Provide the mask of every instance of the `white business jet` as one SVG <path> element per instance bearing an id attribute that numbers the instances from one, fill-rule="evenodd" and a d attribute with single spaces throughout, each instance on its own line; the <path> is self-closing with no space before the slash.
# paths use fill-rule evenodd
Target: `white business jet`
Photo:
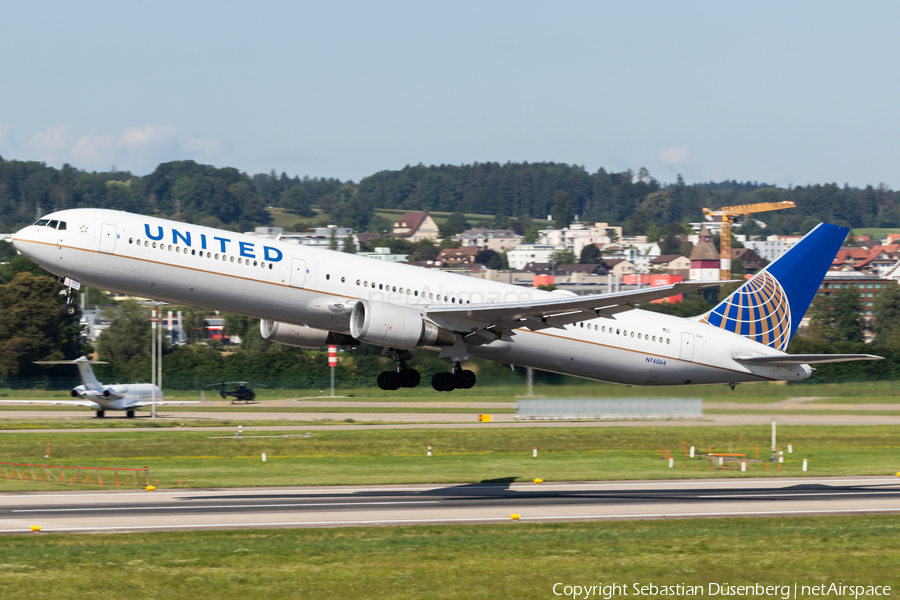
<path id="1" fill-rule="evenodd" d="M 420 374 L 408 365 L 413 347 L 434 349 L 449 362 L 450 370 L 435 374 L 430 384 L 439 392 L 474 386 L 477 377 L 462 364 L 474 357 L 597 380 L 632 385 L 685 385 L 796 380 L 809 378 L 814 363 L 880 358 L 869 355 L 789 355 L 784 352 L 849 230 L 821 223 L 790 250 L 703 316 L 682 318 L 636 309 L 638 304 L 715 285 L 723 282 L 685 282 L 662 287 L 580 297 L 533 289 L 173 221 L 102 209 L 73 209 L 52 213 L 13 235 L 16 249 L 65 282 L 69 315 L 73 288 L 81 284 L 125 294 L 258 317 L 264 339 L 301 348 L 318 348 L 327 344 L 374 344 L 395 361 L 396 368 L 379 374 L 377 383 L 383 390 L 417 386 Z"/>
<path id="2" fill-rule="evenodd" d="M 108 364 L 102 361 L 92 361 L 83 356 L 74 360 L 52 361 L 36 361 L 35 364 L 50 365 L 77 365 L 82 383 L 71 390 L 71 396 L 81 400 L 0 400 L 3 403 L 39 404 L 85 406 L 94 409 L 98 418 L 104 418 L 106 410 L 125 410 L 127 418 L 134 418 L 136 409 L 152 405 L 154 393 L 156 398 L 155 405 L 160 406 L 168 404 L 186 404 L 199 403 L 195 401 L 164 401 L 162 390 L 157 386 L 145 383 L 131 384 L 103 385 L 96 377 L 90 365 L 95 364 Z"/>

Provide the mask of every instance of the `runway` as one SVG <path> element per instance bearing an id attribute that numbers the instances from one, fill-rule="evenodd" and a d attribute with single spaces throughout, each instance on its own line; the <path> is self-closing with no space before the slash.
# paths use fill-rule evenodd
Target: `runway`
<path id="1" fill-rule="evenodd" d="M 879 477 L 812 478 L 588 482 L 547 483 L 543 484 L 488 482 L 474 484 L 207 489 L 142 491 L 16 492 L 0 494 L 0 533 L 28 533 L 32 525 L 41 525 L 42 533 L 115 532 L 135 531 L 407 525 L 510 522 L 511 513 L 521 514 L 519 522 L 541 522 L 726 517 L 797 516 L 900 513 L 900 479 Z"/>

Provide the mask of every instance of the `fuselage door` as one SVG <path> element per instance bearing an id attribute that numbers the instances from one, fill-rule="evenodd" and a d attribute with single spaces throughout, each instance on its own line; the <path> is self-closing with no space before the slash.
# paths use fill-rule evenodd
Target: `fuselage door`
<path id="1" fill-rule="evenodd" d="M 681 360 L 692 361 L 694 353 L 695 339 L 693 333 L 681 332 L 681 344 L 680 355 L 679 357 Z"/>
<path id="2" fill-rule="evenodd" d="M 290 287 L 304 288 L 306 276 L 306 263 L 305 259 L 293 258 L 291 260 L 291 264 Z"/>
<path id="3" fill-rule="evenodd" d="M 101 226 L 99 251 L 105 253 L 114 253 L 117 234 L 116 225 L 104 223 Z"/>

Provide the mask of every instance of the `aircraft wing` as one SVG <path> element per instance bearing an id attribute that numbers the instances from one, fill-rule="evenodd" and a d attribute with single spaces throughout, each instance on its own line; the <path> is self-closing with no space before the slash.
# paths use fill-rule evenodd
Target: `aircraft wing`
<path id="1" fill-rule="evenodd" d="M 0 400 L 0 403 L 6 404 L 7 403 L 36 404 L 61 405 L 84 406 L 95 408 L 100 408 L 98 404 L 92 401 L 80 400 Z"/>
<path id="2" fill-rule="evenodd" d="M 160 406 L 174 404 L 192 404 L 201 403 L 201 401 L 159 401 L 154 404 L 157 406 Z M 140 407 L 151 406 L 155 403 L 149 401 L 142 401 L 129 405 L 128 408 L 133 408 Z"/>
<path id="3" fill-rule="evenodd" d="M 882 360 L 884 357 L 866 354 L 802 354 L 786 355 L 754 356 L 732 356 L 735 361 L 745 364 L 754 365 L 782 365 L 815 364 L 843 362 L 859 360 Z"/>
<path id="4" fill-rule="evenodd" d="M 568 324 L 598 317 L 614 319 L 616 314 L 634 309 L 637 304 L 698 290 L 703 288 L 728 284 L 732 281 L 717 281 L 713 282 L 685 282 L 664 286 L 606 294 L 539 299 L 526 301 L 443 306 L 426 309 L 425 314 L 438 324 L 452 331 L 467 334 L 466 343 L 482 344 L 514 335 L 514 330 L 523 327 L 534 331 L 549 328 L 561 329 Z"/>

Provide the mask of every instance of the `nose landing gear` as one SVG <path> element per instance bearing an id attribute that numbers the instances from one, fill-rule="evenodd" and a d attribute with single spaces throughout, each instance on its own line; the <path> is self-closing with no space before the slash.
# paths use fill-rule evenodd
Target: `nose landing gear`
<path id="1" fill-rule="evenodd" d="M 59 308 L 60 315 L 65 318 L 70 318 L 76 316 L 79 311 L 78 306 L 73 301 L 73 296 L 74 292 L 80 289 L 81 285 L 79 281 L 67 277 L 59 280 L 60 285 L 64 286 L 66 289 L 60 291 L 60 295 L 65 295 L 65 301 Z"/>

